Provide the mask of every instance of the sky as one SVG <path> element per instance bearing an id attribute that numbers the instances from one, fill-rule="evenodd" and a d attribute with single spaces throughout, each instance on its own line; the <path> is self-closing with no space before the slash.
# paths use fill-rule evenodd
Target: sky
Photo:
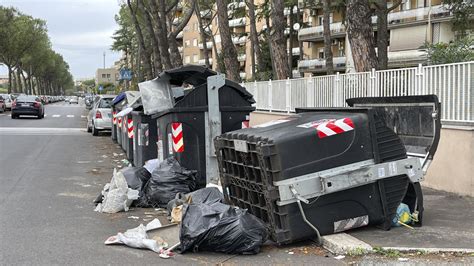
<path id="1" fill-rule="evenodd" d="M 71 72 L 75 79 L 88 78 L 93 78 L 97 68 L 103 68 L 103 53 L 106 52 L 106 67 L 112 66 L 114 62 L 120 58 L 120 54 L 109 50 L 113 41 L 111 37 L 113 33 L 118 27 L 113 17 L 119 12 L 119 6 L 120 0 L 0 0 L 0 5 L 16 7 L 21 12 L 46 21 L 50 38 L 54 50 L 62 55 L 70 67 Z M 0 68 L 0 74 L 7 74 L 7 70 Z"/>

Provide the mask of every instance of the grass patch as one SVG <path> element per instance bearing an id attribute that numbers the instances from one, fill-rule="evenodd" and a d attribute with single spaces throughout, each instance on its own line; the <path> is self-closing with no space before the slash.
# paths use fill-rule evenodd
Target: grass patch
<path id="1" fill-rule="evenodd" d="M 374 252 L 379 255 L 391 258 L 396 258 L 400 257 L 401 254 L 400 251 L 396 250 L 388 249 L 384 249 L 380 247 L 374 247 Z"/>

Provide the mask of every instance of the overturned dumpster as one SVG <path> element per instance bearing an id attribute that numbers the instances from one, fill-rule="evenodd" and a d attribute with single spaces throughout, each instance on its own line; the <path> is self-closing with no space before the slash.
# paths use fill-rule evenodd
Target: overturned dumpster
<path id="1" fill-rule="evenodd" d="M 200 66 L 187 65 L 179 68 L 162 72 L 157 79 L 139 84 L 142 95 L 144 114 L 151 115 L 151 119 L 156 121 L 156 140 L 149 140 L 157 142 L 157 155 L 160 160 L 173 156 L 184 168 L 197 170 L 199 174 L 198 187 L 203 187 L 209 182 L 218 180 L 217 159 L 216 161 L 213 139 L 223 133 L 240 129 L 248 125 L 249 113 L 256 109 L 252 106 L 254 102 L 253 96 L 237 83 L 231 81 L 211 70 Z"/>
<path id="2" fill-rule="evenodd" d="M 360 98 L 346 100 L 350 108 L 332 108 L 328 109 L 304 108 L 297 110 L 297 114 L 288 118 L 274 121 L 256 127 L 227 133 L 216 138 L 215 143 L 224 195 L 228 202 L 245 209 L 265 222 L 270 230 L 273 240 L 280 244 L 284 244 L 326 234 L 330 234 L 368 225 L 376 225 L 388 231 L 397 208 L 402 201 L 409 206 L 411 212 L 417 214 L 421 226 L 423 211 L 423 198 L 420 184 L 437 148 L 440 132 L 440 105 L 435 95 L 427 96 L 378 98 Z"/>

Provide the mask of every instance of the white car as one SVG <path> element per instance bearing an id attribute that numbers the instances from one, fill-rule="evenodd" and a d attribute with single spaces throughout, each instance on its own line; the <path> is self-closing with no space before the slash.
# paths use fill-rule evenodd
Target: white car
<path id="1" fill-rule="evenodd" d="M 0 96 L 2 96 L 4 100 L 5 108 L 5 110 L 11 110 L 12 106 L 13 100 L 11 96 L 12 95 L 6 94 L 0 94 Z"/>
<path id="2" fill-rule="evenodd" d="M 79 102 L 78 97 L 76 96 L 72 96 L 69 101 L 69 104 L 73 104 L 72 103 L 78 104 Z"/>
<path id="3" fill-rule="evenodd" d="M 111 130 L 112 123 L 111 118 L 112 120 L 111 104 L 116 95 L 98 95 L 94 101 L 92 108 L 89 113 L 87 119 L 87 131 L 92 133 L 92 135 L 97 136 L 99 133 L 99 131 L 106 130 Z"/>

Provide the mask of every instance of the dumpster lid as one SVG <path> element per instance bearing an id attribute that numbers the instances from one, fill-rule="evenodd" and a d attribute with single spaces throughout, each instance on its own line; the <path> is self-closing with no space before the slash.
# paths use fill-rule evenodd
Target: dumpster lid
<path id="1" fill-rule="evenodd" d="M 169 70 L 167 70 L 160 74 L 160 77 L 168 78 L 171 85 L 180 86 L 186 83 L 193 85 L 195 87 L 207 83 L 207 77 L 217 75 L 218 73 L 212 70 L 202 66 L 194 65 L 186 65 L 181 67 Z M 245 99 L 251 103 L 255 103 L 255 100 L 253 99 L 253 95 L 249 93 L 246 89 L 237 83 L 227 79 L 225 81 L 225 86 L 229 87 L 239 92 Z"/>
<path id="2" fill-rule="evenodd" d="M 375 110 L 380 116 L 384 117 L 385 123 L 389 127 L 400 137 L 406 148 L 408 156 L 417 157 L 423 160 L 423 165 L 425 172 L 436 152 L 440 137 L 441 124 L 440 119 L 440 104 L 436 95 L 421 95 L 419 96 L 385 97 L 367 97 L 347 99 L 347 104 L 352 107 L 365 107 Z"/>
<path id="3" fill-rule="evenodd" d="M 142 105 L 141 100 L 141 92 L 139 91 L 126 91 L 125 94 L 126 94 L 127 102 L 128 107 L 135 108 L 136 108 Z"/>
<path id="4" fill-rule="evenodd" d="M 114 98 L 112 102 L 112 105 L 115 105 L 120 102 L 126 98 L 126 94 L 127 93 L 123 92 L 121 93 Z"/>

